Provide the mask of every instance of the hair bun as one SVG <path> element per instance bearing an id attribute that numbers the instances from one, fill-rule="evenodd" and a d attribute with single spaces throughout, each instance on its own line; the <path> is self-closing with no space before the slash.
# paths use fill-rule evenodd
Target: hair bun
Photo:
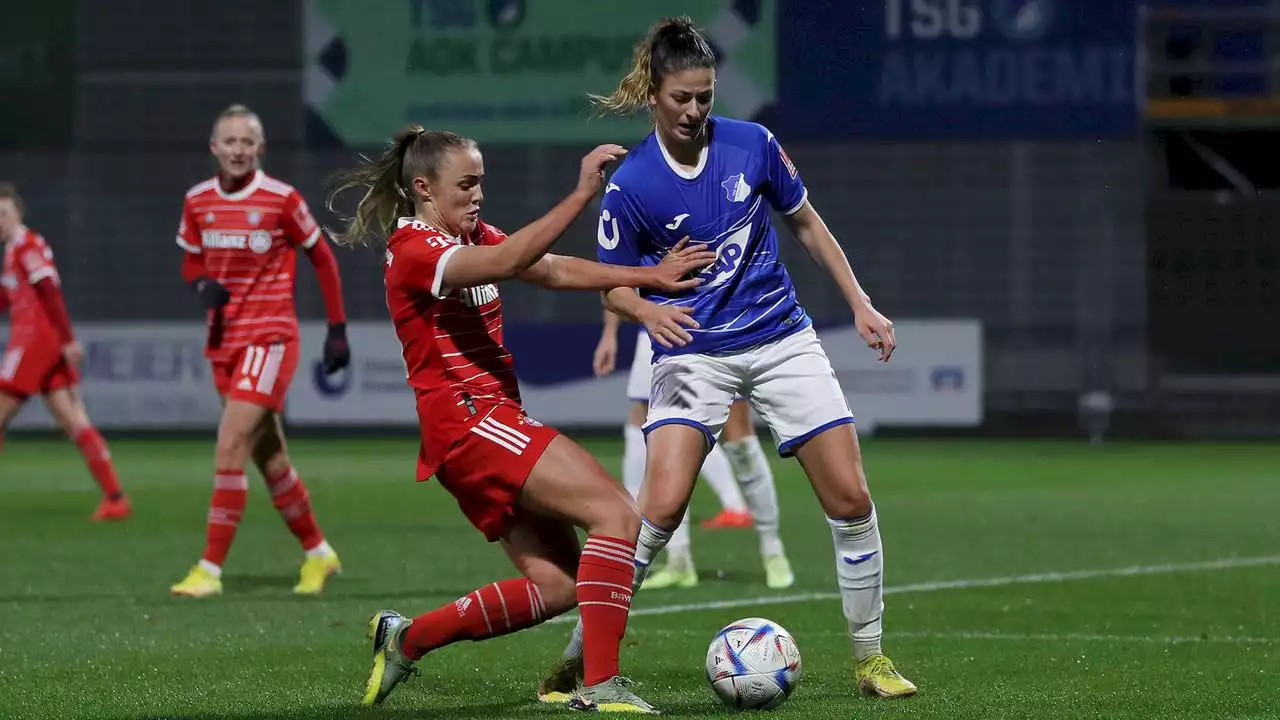
<path id="1" fill-rule="evenodd" d="M 663 19 L 654 35 L 654 45 L 665 39 L 698 34 L 692 19 L 688 16 L 677 16 Z"/>

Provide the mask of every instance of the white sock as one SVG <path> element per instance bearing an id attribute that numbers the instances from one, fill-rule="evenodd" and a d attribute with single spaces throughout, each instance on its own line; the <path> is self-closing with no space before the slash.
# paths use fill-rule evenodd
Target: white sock
<path id="1" fill-rule="evenodd" d="M 634 562 L 635 568 L 633 579 L 633 594 L 638 591 L 649 570 L 653 560 L 663 549 L 671 539 L 672 532 L 661 529 L 651 523 L 646 519 L 642 519 Z M 576 658 L 582 656 L 583 639 L 582 622 L 580 616 L 569 641 L 563 653 L 564 658 Z"/>
<path id="2" fill-rule="evenodd" d="M 305 555 L 308 557 L 314 557 L 318 556 L 322 557 L 330 555 L 334 553 L 333 549 L 325 539 L 321 543 L 314 547 L 305 551 Z"/>
<path id="3" fill-rule="evenodd" d="M 623 485 L 633 498 L 637 498 L 644 479 L 646 463 L 646 445 L 644 433 L 640 427 L 627 424 L 624 428 L 624 452 L 622 472 Z"/>
<path id="4" fill-rule="evenodd" d="M 583 652 L 583 630 L 581 617 L 579 616 L 573 631 L 569 642 L 562 655 L 565 658 L 569 659 L 581 657 Z"/>
<path id="5" fill-rule="evenodd" d="M 688 509 L 687 508 L 680 524 L 671 534 L 666 544 L 667 556 L 667 567 L 672 569 L 687 570 L 692 568 L 691 541 L 689 528 L 691 521 Z"/>
<path id="6" fill-rule="evenodd" d="M 222 572 L 221 567 L 202 558 L 197 565 L 204 569 L 215 578 L 220 579 Z"/>
<path id="7" fill-rule="evenodd" d="M 712 446 L 703 463 L 701 473 L 716 495 L 722 508 L 727 511 L 740 513 L 746 511 L 747 507 L 739 487 L 729 460 L 724 450 L 718 444 Z"/>
<path id="8" fill-rule="evenodd" d="M 758 438 L 753 434 L 736 441 L 723 443 L 725 452 L 741 486 L 747 507 L 751 511 L 758 534 L 761 555 L 766 557 L 785 553 L 779 534 L 780 514 L 774 477 Z"/>
<path id="9" fill-rule="evenodd" d="M 883 603 L 883 552 L 874 506 L 866 516 L 850 520 L 828 519 L 832 532 L 835 548 L 838 586 L 842 597 L 842 604 L 852 641 L 855 659 L 860 661 L 881 651 Z"/>
<path id="10" fill-rule="evenodd" d="M 638 538 L 635 559 L 635 571 L 633 581 L 633 591 L 637 591 L 648 573 L 654 559 L 671 540 L 674 532 L 662 529 L 652 523 L 647 519 L 642 518 L 642 522 Z"/>

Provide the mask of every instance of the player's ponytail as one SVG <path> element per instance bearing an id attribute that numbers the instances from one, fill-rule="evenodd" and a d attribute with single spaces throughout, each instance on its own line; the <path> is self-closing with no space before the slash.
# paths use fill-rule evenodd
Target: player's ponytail
<path id="1" fill-rule="evenodd" d="M 363 188 L 365 192 L 352 217 L 346 219 L 344 228 L 332 234 L 336 243 L 349 247 L 366 245 L 371 237 L 383 241 L 393 232 L 398 217 L 416 215 L 412 181 L 415 176 L 426 176 L 430 181 L 436 178 L 445 153 L 455 148 L 473 145 L 473 141 L 450 132 L 427 131 L 417 123 L 408 126 L 392 139 L 386 151 L 374 161 L 363 155 L 364 164 L 338 174 L 334 188 L 328 197 L 327 208 L 337 213 L 334 206 L 337 196 L 349 190 Z"/>
<path id="2" fill-rule="evenodd" d="M 649 94 L 656 90 L 667 74 L 693 68 L 715 68 L 716 62 L 715 55 L 709 44 L 687 16 L 662 19 L 651 28 L 648 34 L 636 44 L 631 69 L 610 95 L 589 94 L 589 98 L 596 109 L 597 115 L 611 114 L 630 115 L 647 107 Z"/>

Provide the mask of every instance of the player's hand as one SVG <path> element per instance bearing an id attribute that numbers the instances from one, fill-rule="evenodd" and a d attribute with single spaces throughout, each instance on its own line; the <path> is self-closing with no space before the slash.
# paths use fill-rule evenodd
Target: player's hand
<path id="1" fill-rule="evenodd" d="M 73 340 L 62 347 L 62 355 L 66 363 L 71 367 L 75 369 L 79 368 L 83 362 L 85 354 L 83 346 L 77 341 Z"/>
<path id="2" fill-rule="evenodd" d="M 613 373 L 616 368 L 617 351 L 618 351 L 616 334 L 606 332 L 601 338 L 594 351 L 592 364 L 594 375 L 598 378 Z"/>
<path id="3" fill-rule="evenodd" d="M 696 328 L 701 327 L 691 315 L 693 308 L 678 306 L 659 305 L 654 303 L 646 302 L 644 309 L 638 312 L 637 316 L 652 339 L 664 348 L 683 347 L 692 341 L 692 336 L 685 328 Z"/>
<path id="4" fill-rule="evenodd" d="M 345 331 L 345 323 L 335 323 L 329 325 L 323 351 L 323 369 L 326 375 L 330 375 L 350 365 L 350 350 Z"/>
<path id="5" fill-rule="evenodd" d="M 202 275 L 191 284 L 199 296 L 204 307 L 208 310 L 216 310 L 226 305 L 230 299 L 230 294 L 227 289 L 211 277 Z"/>
<path id="6" fill-rule="evenodd" d="M 696 287 L 704 281 L 695 276 L 696 272 L 715 263 L 718 256 L 704 244 L 690 245 L 690 238 L 685 235 L 663 258 L 659 265 L 647 269 L 653 277 L 643 286 L 668 292 L 679 292 Z"/>
<path id="7" fill-rule="evenodd" d="M 859 334 L 871 348 L 879 352 L 881 362 L 888 362 L 896 346 L 896 341 L 893 328 L 893 323 L 868 303 L 854 312 L 855 326 Z"/>
<path id="8" fill-rule="evenodd" d="M 578 189 L 594 195 L 604 183 L 605 178 L 603 170 L 611 162 L 626 155 L 628 150 L 618 145 L 612 144 L 605 144 L 597 147 L 582 159 Z"/>

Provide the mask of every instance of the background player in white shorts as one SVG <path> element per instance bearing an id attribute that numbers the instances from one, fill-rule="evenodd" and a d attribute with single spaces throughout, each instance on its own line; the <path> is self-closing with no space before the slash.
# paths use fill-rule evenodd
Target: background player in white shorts
<path id="1" fill-rule="evenodd" d="M 745 400 L 734 403 L 721 442 L 710 449 L 700 471 L 719 499 L 722 509 L 720 514 L 702 523 L 703 528 L 748 527 L 754 522 L 759 538 L 760 552 L 766 575 L 766 586 L 772 589 L 784 589 L 794 584 L 794 577 L 779 534 L 779 508 L 773 475 L 751 422 L 750 409 Z M 641 329 L 629 373 L 627 391 L 631 404 L 624 432 L 623 482 L 628 492 L 637 497 L 644 477 L 645 459 L 645 441 L 642 428 L 648 410 L 652 357 L 651 342 L 646 331 Z M 645 589 L 690 588 L 697 585 L 698 577 L 691 553 L 688 509 L 666 547 L 668 562 L 661 568 L 653 569 L 644 581 Z M 618 351 L 619 316 L 605 310 L 602 334 L 593 357 L 593 369 L 598 377 L 614 372 Z"/>

